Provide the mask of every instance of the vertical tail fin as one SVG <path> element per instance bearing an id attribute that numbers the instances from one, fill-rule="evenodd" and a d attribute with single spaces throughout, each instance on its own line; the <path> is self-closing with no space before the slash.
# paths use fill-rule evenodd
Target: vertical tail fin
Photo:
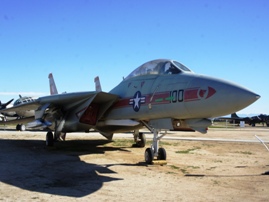
<path id="1" fill-rule="evenodd" d="M 0 101 L 0 109 L 6 109 L 7 107 L 14 99 L 12 99 L 6 103 L 1 104 L 3 103 Z"/>
<path id="2" fill-rule="evenodd" d="M 231 118 L 239 118 L 236 113 L 232 113 L 234 114 L 231 114 Z"/>
<path id="3" fill-rule="evenodd" d="M 99 76 L 96 76 L 98 77 L 94 77 L 96 78 L 94 79 L 96 91 L 101 92 L 102 90 L 99 78 Z"/>
<path id="4" fill-rule="evenodd" d="M 49 79 L 50 90 L 50 94 L 53 95 L 58 94 L 58 93 L 54 80 L 52 73 L 50 73 L 48 77 Z"/>

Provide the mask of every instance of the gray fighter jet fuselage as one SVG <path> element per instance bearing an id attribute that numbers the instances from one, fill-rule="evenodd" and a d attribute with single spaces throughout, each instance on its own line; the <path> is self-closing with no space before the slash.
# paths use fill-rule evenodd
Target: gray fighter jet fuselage
<path id="1" fill-rule="evenodd" d="M 144 64 L 135 70 L 118 85 L 110 91 L 111 94 L 118 95 L 120 99 L 110 108 L 103 119 L 96 122 L 96 128 L 111 133 L 126 130 L 130 125 L 130 128 L 138 126 L 141 121 L 149 122 L 157 128 L 160 127 L 168 129 L 173 129 L 173 123 L 184 128 L 188 127 L 201 132 L 205 133 L 208 126 L 212 124 L 208 118 L 225 115 L 242 109 L 260 97 L 256 94 L 248 90 L 233 83 L 210 77 L 196 74 L 178 62 L 169 60 L 155 60 Z M 79 121 L 91 125 L 90 121 L 95 121 L 95 119 L 85 120 L 83 115 Z M 124 119 L 127 127 L 123 127 L 123 121 Z M 170 71 L 169 68 L 175 69 Z"/>
<path id="2" fill-rule="evenodd" d="M 160 130 L 165 130 L 187 128 L 201 132 L 206 133 L 207 127 L 211 125 L 211 118 L 226 115 L 242 109 L 256 101 L 260 96 L 243 87 L 224 80 L 196 74 L 180 63 L 173 60 L 160 59 L 147 62 L 136 69 L 130 74 L 118 85 L 108 93 L 99 91 L 59 94 L 37 98 L 33 103 L 19 107 L 23 110 L 35 109 L 35 121 L 31 123 L 32 127 L 38 127 L 49 128 L 54 131 L 54 138 L 52 132 L 48 132 L 46 142 L 48 146 L 52 145 L 54 139 L 58 139 L 62 133 L 95 130 L 99 131 L 102 135 L 111 140 L 114 133 L 134 131 L 134 140 L 138 146 L 145 147 L 145 138 L 144 134 L 139 133 L 139 128 L 146 127 L 154 134 L 152 146 L 145 151 L 145 161 L 150 164 L 156 156 L 160 160 L 166 160 L 166 154 L 164 148 L 159 148 L 158 143 L 162 136 L 158 136 Z"/>

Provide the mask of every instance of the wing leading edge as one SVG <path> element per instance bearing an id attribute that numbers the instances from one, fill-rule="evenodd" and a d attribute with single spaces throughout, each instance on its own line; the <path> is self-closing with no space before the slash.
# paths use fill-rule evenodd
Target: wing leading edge
<path id="1" fill-rule="evenodd" d="M 88 124 L 86 117 L 91 115 L 89 109 L 93 109 L 97 112 L 95 116 L 97 122 L 113 104 L 119 97 L 116 95 L 103 92 L 89 91 L 90 92 L 85 92 L 69 93 L 53 95 L 41 97 L 30 103 L 26 103 L 21 105 L 2 110 L 0 112 L 22 111 L 33 110 L 35 111 L 35 116 L 34 120 L 45 121 L 46 118 L 51 122 L 62 120 L 69 118 L 68 122 L 73 123 L 77 118 L 79 122 L 83 123 L 83 121 Z M 75 113 L 75 117 L 70 116 Z"/>

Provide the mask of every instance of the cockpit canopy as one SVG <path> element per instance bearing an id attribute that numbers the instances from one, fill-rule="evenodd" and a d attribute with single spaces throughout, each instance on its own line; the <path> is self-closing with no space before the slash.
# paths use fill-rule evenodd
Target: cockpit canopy
<path id="1" fill-rule="evenodd" d="M 33 102 L 35 100 L 31 97 L 22 97 L 18 99 L 14 102 L 14 106 L 26 103 L 31 102 Z"/>
<path id="2" fill-rule="evenodd" d="M 176 61 L 172 60 L 163 59 L 160 59 L 156 60 L 150 61 L 142 65 L 136 69 L 130 74 L 125 78 L 127 79 L 138 76 L 145 75 L 157 75 L 174 74 L 178 74 L 184 72 L 194 73 L 192 71 L 180 63 Z"/>

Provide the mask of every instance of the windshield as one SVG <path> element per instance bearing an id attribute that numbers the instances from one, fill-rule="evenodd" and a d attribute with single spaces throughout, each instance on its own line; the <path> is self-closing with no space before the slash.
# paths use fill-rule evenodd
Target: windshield
<path id="1" fill-rule="evenodd" d="M 154 60 L 146 63 L 142 65 L 136 69 L 130 74 L 125 78 L 127 79 L 138 76 L 147 75 L 155 75 L 174 74 L 178 74 L 184 72 L 192 72 L 192 71 L 180 63 L 172 60 L 167 60 L 162 59 L 158 60 Z"/>
<path id="2" fill-rule="evenodd" d="M 191 72 L 191 70 L 187 68 L 187 67 L 180 63 L 176 61 L 173 61 L 173 62 L 176 66 L 184 71 Z"/>

